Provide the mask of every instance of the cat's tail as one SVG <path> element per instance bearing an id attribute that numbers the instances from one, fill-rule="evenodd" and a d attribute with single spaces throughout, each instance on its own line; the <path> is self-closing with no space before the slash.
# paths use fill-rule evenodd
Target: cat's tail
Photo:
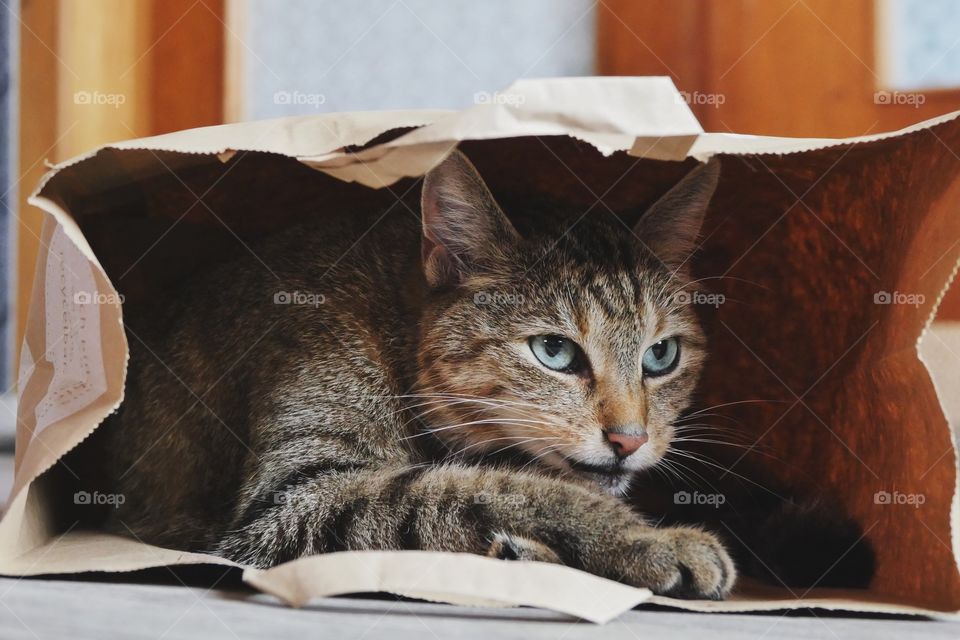
<path id="1" fill-rule="evenodd" d="M 815 499 L 806 501 L 781 501 L 753 515 L 736 542 L 738 565 L 744 573 L 773 584 L 784 584 L 790 587 L 811 589 L 815 587 L 866 588 L 873 577 L 875 566 L 875 553 L 861 526 L 836 505 L 824 499 Z"/>

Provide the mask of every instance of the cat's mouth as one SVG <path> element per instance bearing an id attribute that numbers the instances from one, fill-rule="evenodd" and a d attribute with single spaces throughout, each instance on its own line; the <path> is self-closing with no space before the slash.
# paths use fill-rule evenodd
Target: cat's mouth
<path id="1" fill-rule="evenodd" d="M 602 475 L 617 477 L 629 472 L 623 466 L 617 463 L 613 463 L 605 465 L 599 465 L 582 462 L 574 460 L 569 460 L 570 467 L 577 471 Z"/>
<path id="2" fill-rule="evenodd" d="M 605 491 L 614 495 L 619 495 L 623 493 L 628 485 L 633 472 L 617 462 L 604 465 L 591 464 L 574 460 L 568 460 L 571 469 L 584 475 L 599 485 Z"/>

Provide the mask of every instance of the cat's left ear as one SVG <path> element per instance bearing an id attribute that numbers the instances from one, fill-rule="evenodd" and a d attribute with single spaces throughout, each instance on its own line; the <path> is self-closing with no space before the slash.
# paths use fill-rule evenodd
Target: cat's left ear
<path id="1" fill-rule="evenodd" d="M 670 269 L 680 268 L 694 251 L 706 211 L 717 185 L 720 172 L 720 161 L 712 157 L 708 162 L 694 169 L 651 206 L 635 225 L 633 233 Z"/>
<path id="2" fill-rule="evenodd" d="M 470 161 L 460 151 L 455 151 L 439 165 L 427 173 L 424 178 L 421 206 L 423 227 L 422 242 L 422 261 L 427 282 L 433 287 L 456 285 L 468 275 L 490 267 L 505 259 L 506 249 L 521 238 L 498 205 L 481 177 Z"/>

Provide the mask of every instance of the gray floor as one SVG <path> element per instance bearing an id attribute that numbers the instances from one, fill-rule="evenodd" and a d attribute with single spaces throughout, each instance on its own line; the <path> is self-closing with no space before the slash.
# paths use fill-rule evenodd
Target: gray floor
<path id="1" fill-rule="evenodd" d="M 776 615 L 709 615 L 657 610 L 634 611 L 602 627 L 531 609 L 472 609 L 414 602 L 340 598 L 321 600 L 302 610 L 285 608 L 268 596 L 170 586 L 152 586 L 60 581 L 0 579 L 0 638 L 22 639 L 73 638 L 220 639 L 279 637 L 315 637 L 366 640 L 377 638 L 472 639 L 508 638 L 574 640 L 580 638 L 631 639 L 670 637 L 721 640 L 737 638 L 836 638 L 873 640 L 915 638 L 954 640 L 960 637 L 960 623 L 909 619 L 860 619 L 830 616 L 824 613 L 800 617 Z"/>

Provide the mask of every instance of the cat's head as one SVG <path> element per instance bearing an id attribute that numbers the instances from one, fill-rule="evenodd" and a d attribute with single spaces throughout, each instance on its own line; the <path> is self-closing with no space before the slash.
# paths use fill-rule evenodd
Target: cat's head
<path id="1" fill-rule="evenodd" d="M 673 423 L 689 404 L 702 367 L 706 340 L 693 310 L 680 293 L 688 282 L 687 260 L 693 251 L 705 211 L 717 183 L 719 167 L 715 161 L 696 168 L 651 207 L 633 228 L 593 209 L 573 225 L 520 235 L 498 205 L 472 164 L 457 151 L 425 176 L 422 201 L 423 221 L 422 260 L 429 293 L 421 328 L 417 401 L 411 407 L 455 456 L 514 455 L 533 464 L 583 476 L 613 493 L 625 491 L 633 474 L 657 463 L 666 453 L 673 436 Z"/>

